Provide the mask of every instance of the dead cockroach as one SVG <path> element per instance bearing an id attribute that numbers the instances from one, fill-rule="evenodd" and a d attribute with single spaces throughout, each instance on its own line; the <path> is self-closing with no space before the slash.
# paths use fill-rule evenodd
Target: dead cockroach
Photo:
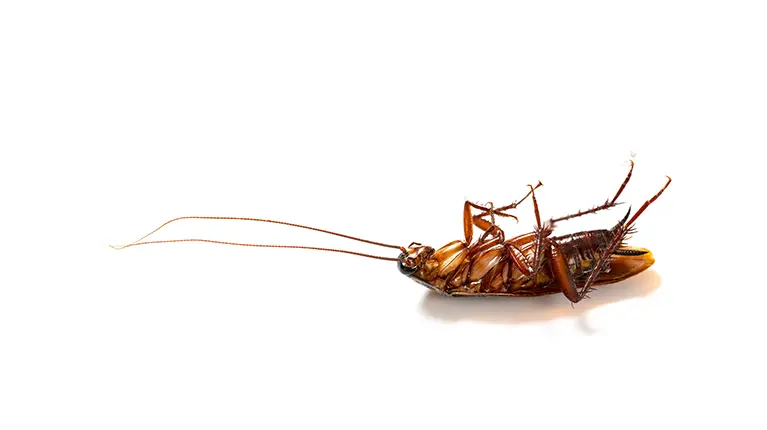
<path id="1" fill-rule="evenodd" d="M 648 249 L 628 246 L 625 241 L 634 231 L 634 224 L 638 217 L 661 195 L 671 182 L 670 176 L 660 191 L 644 204 L 629 218 L 631 210 L 611 229 L 585 231 L 561 236 L 552 236 L 556 223 L 605 210 L 618 205 L 617 200 L 630 180 L 634 166 L 633 160 L 628 174 L 613 198 L 594 208 L 542 222 L 534 191 L 543 184 L 528 185 L 529 190 L 522 199 L 509 205 L 496 207 L 491 203 L 485 206 L 466 201 L 463 210 L 464 240 L 453 241 L 437 249 L 414 242 L 407 247 L 386 244 L 299 224 L 264 219 L 231 217 L 189 216 L 172 219 L 133 243 L 113 248 L 118 249 L 141 245 L 180 242 L 201 242 L 254 247 L 303 249 L 344 253 L 382 260 L 396 261 L 400 272 L 438 293 L 453 296 L 502 296 L 525 297 L 562 293 L 572 302 L 580 302 L 596 286 L 620 282 L 643 271 L 654 263 L 654 256 Z M 339 249 L 294 245 L 272 245 L 229 242 L 204 239 L 184 239 L 149 241 L 143 240 L 169 224 L 183 219 L 240 220 L 270 223 L 307 229 L 375 245 L 400 250 L 398 258 L 374 255 Z M 532 200 L 536 221 L 535 231 L 506 240 L 502 229 L 497 226 L 496 217 L 518 218 L 509 212 L 528 198 Z M 483 232 L 477 240 L 473 240 L 475 227 Z"/>

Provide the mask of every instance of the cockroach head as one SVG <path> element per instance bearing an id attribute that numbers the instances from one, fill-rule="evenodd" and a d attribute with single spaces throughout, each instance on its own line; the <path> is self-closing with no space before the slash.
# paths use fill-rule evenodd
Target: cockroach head
<path id="1" fill-rule="evenodd" d="M 428 246 L 424 246 L 419 243 L 414 242 L 409 245 L 406 251 L 401 254 L 398 258 L 398 268 L 400 272 L 407 276 L 412 276 L 421 268 L 423 264 L 434 252 L 434 248 Z"/>

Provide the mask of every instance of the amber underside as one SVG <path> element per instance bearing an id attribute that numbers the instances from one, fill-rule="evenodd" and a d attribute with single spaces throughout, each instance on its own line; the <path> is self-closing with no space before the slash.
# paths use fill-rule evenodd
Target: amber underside
<path id="1" fill-rule="evenodd" d="M 419 245 L 410 247 L 399 257 L 400 271 L 440 293 L 457 296 L 497 295 L 506 296 L 537 296 L 562 293 L 574 303 L 586 297 L 593 287 L 622 281 L 645 270 L 654 263 L 653 254 L 647 249 L 627 246 L 626 242 L 634 230 L 634 222 L 663 192 L 671 182 L 670 178 L 658 193 L 648 200 L 631 216 L 631 210 L 611 229 L 585 231 L 562 236 L 553 236 L 555 223 L 616 207 L 618 198 L 630 179 L 634 166 L 633 161 L 627 176 L 613 198 L 593 208 L 550 220 L 546 223 L 542 223 L 534 190 L 543 185 L 529 186 L 529 192 L 518 202 L 503 207 L 483 206 L 467 201 L 464 206 L 464 240 L 455 241 L 437 249 Z M 495 222 L 497 217 L 516 217 L 508 211 L 514 209 L 529 196 L 532 200 L 537 226 L 535 231 L 506 240 L 504 233 Z M 474 241 L 475 229 L 481 233 Z"/>
<path id="2" fill-rule="evenodd" d="M 535 234 L 531 233 L 503 242 L 496 238 L 478 246 L 467 246 L 461 241 L 454 241 L 434 251 L 413 276 L 442 293 L 452 295 L 472 295 L 537 296 L 560 293 L 561 289 L 554 281 L 557 275 L 553 270 L 540 270 L 536 276 L 532 273 L 526 273 L 518 262 L 535 261 Z M 609 264 L 601 271 L 594 285 L 603 285 L 618 282 L 644 271 L 655 262 L 651 251 L 641 248 L 624 247 L 610 257 Z M 600 255 L 594 251 L 596 244 L 579 249 L 563 246 L 567 264 L 566 269 L 576 284 L 584 282 Z M 583 246 L 587 236 L 596 237 L 603 243 L 607 238 L 607 230 L 577 233 Z M 630 250 L 621 256 L 620 250 Z"/>

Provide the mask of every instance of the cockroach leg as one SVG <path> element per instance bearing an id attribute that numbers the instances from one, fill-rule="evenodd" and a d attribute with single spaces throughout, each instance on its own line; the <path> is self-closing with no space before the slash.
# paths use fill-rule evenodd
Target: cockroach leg
<path id="1" fill-rule="evenodd" d="M 671 184 L 671 178 L 667 176 L 667 181 L 660 191 L 649 200 L 644 203 L 629 220 L 616 233 L 612 241 L 602 254 L 594 267 L 586 281 L 580 289 L 580 293 L 571 298 L 572 288 L 579 288 L 573 281 L 571 276 L 565 277 L 561 277 L 561 264 L 564 264 L 564 260 L 560 257 L 560 262 L 556 261 L 556 254 L 552 263 L 552 270 L 556 272 L 555 277 L 562 291 L 572 302 L 576 303 L 583 299 L 590 292 L 594 289 L 592 286 L 619 245 L 623 242 L 625 237 L 632 229 L 635 222 L 638 218 L 665 190 Z M 569 274 L 565 263 L 565 271 Z M 552 245 L 555 242 L 551 241 Z"/>
<path id="2" fill-rule="evenodd" d="M 534 190 L 538 187 L 532 187 L 534 186 L 528 184 L 529 189 L 530 187 L 530 191 L 529 193 L 532 197 L 533 204 L 534 208 L 534 212 L 536 220 L 536 225 L 538 229 L 541 229 L 541 221 L 539 209 L 536 197 L 535 198 Z"/>
<path id="3" fill-rule="evenodd" d="M 483 242 L 489 235 L 493 235 L 497 237 L 503 237 L 503 231 L 492 222 L 483 219 L 473 215 L 471 211 L 472 207 L 483 210 L 487 210 L 485 207 L 475 204 L 469 201 L 465 201 L 463 215 L 463 222 L 465 241 L 466 246 L 471 245 L 473 238 L 473 227 L 475 226 L 485 233 L 480 238 L 479 243 Z"/>
<path id="4" fill-rule="evenodd" d="M 522 203 L 533 193 L 531 189 L 523 198 L 508 205 L 493 209 L 491 214 L 487 208 L 477 205 L 472 205 L 477 209 L 483 210 L 484 212 L 475 216 L 479 218 L 483 218 L 489 215 L 495 215 L 505 217 L 513 217 L 518 221 L 517 217 L 513 215 L 507 213 L 508 210 L 515 209 Z M 543 185 L 539 180 L 537 184 L 533 189 L 537 189 Z"/>
<path id="5" fill-rule="evenodd" d="M 470 246 L 473 235 L 473 226 L 475 226 L 485 233 L 478 239 L 478 244 L 479 244 L 485 241 L 490 236 L 504 238 L 503 231 L 494 223 L 494 216 L 491 222 L 481 218 L 477 215 L 472 215 L 471 208 L 476 208 L 485 211 L 494 211 L 492 203 L 489 203 L 489 207 L 485 207 L 466 200 L 464 207 L 464 230 L 467 247 L 469 244 Z M 501 216 L 514 216 L 505 214 Z"/>
<path id="6" fill-rule="evenodd" d="M 466 201 L 464 205 L 463 223 L 465 240 L 465 244 L 468 246 L 472 242 L 473 234 L 472 215 L 471 210 L 471 202 Z"/>
<path id="7" fill-rule="evenodd" d="M 536 242 L 535 251 L 533 259 L 533 273 L 536 274 L 540 271 L 543 265 L 544 250 L 543 245 L 544 247 L 545 238 L 550 235 L 552 231 L 550 225 L 542 226 L 539 209 L 536 197 L 534 191 L 537 187 L 529 185 L 534 208 L 534 212 L 536 220 L 535 237 Z"/>
<path id="8" fill-rule="evenodd" d="M 534 190 L 537 189 L 543 185 L 541 181 L 537 181 L 539 182 L 529 191 L 527 193 L 522 199 L 509 205 L 501 207 L 496 210 L 501 211 L 505 211 L 509 209 L 513 209 L 515 208 L 530 196 L 531 196 Z"/>
<path id="9" fill-rule="evenodd" d="M 496 226 L 495 216 L 506 217 L 513 218 L 518 221 L 516 216 L 507 212 L 508 211 L 516 208 L 532 194 L 534 189 L 540 188 L 543 184 L 539 180 L 537 185 L 531 188 L 523 198 L 511 204 L 496 208 L 491 201 L 486 207 L 466 200 L 464 207 L 464 222 L 465 236 L 468 244 L 473 235 L 470 231 L 467 235 L 468 222 L 467 215 L 471 217 L 472 224 L 481 230 L 486 232 L 479 241 L 483 241 L 490 235 L 503 238 L 503 231 Z M 471 216 L 471 208 L 473 208 L 481 211 L 481 213 Z M 492 219 L 489 221 L 485 219 L 488 215 Z"/>
<path id="10" fill-rule="evenodd" d="M 587 210 L 579 211 L 576 213 L 557 218 L 554 218 L 550 220 L 552 224 L 563 221 L 579 217 L 584 215 L 591 214 L 614 207 L 614 206 L 618 205 L 617 200 L 624 190 L 628 183 L 632 175 L 634 167 L 634 162 L 630 159 L 630 169 L 625 179 L 617 192 L 611 200 L 607 200 L 602 204 Z"/>
<path id="11" fill-rule="evenodd" d="M 546 252 L 549 256 L 552 273 L 554 275 L 555 283 L 563 294 L 572 302 L 576 303 L 584 297 L 579 295 L 577 287 L 560 248 L 554 241 L 547 241 L 546 248 Z"/>
<path id="12" fill-rule="evenodd" d="M 624 181 L 617 192 L 613 198 L 610 202 L 611 204 L 615 204 L 617 200 L 627 185 L 632 175 L 634 167 L 634 161 L 630 159 L 630 168 L 628 173 Z"/>

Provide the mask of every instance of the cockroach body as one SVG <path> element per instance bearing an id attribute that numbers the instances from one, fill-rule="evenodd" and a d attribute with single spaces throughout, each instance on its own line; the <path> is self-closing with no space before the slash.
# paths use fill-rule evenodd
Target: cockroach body
<path id="1" fill-rule="evenodd" d="M 623 219 L 610 229 L 585 231 L 561 236 L 553 236 L 555 225 L 559 222 L 608 209 L 619 204 L 617 200 L 631 178 L 634 166 L 633 160 L 630 170 L 615 196 L 603 204 L 587 210 L 542 222 L 534 191 L 543 184 L 529 185 L 529 192 L 520 200 L 509 205 L 496 208 L 491 202 L 486 206 L 465 201 L 463 215 L 464 239 L 451 242 L 437 249 L 414 242 L 408 248 L 363 239 L 322 229 L 279 221 L 251 218 L 196 216 L 180 217 L 169 221 L 133 243 L 115 248 L 120 249 L 140 245 L 175 242 L 203 242 L 253 247 L 305 249 L 343 253 L 396 262 L 400 272 L 437 293 L 452 296 L 495 296 L 528 297 L 562 293 L 572 302 L 579 302 L 597 286 L 619 282 L 644 271 L 654 263 L 654 256 L 648 249 L 629 246 L 625 243 L 634 230 L 633 225 L 642 212 L 661 195 L 671 182 L 670 178 L 659 192 L 644 204 L 631 216 L 631 208 Z M 204 239 L 184 239 L 149 241 L 143 240 L 168 224 L 183 219 L 234 220 L 256 221 L 301 228 L 338 236 L 383 247 L 397 249 L 401 252 L 398 258 L 379 256 L 338 249 L 313 247 L 300 245 L 274 245 L 227 242 Z M 496 217 L 518 218 L 509 212 L 529 197 L 532 199 L 537 226 L 534 231 L 507 240 L 503 231 L 496 223 Z M 475 228 L 483 233 L 473 241 Z"/>
<path id="2" fill-rule="evenodd" d="M 670 177 L 662 189 L 639 209 L 629 221 L 630 211 L 611 229 L 585 231 L 556 237 L 552 234 L 555 223 L 604 210 L 616 206 L 618 198 L 629 181 L 634 165 L 632 161 L 630 171 L 614 198 L 597 207 L 541 223 L 535 192 L 541 183 L 533 187 L 523 199 L 509 206 L 494 208 L 492 203 L 485 207 L 466 201 L 464 208 L 464 240 L 453 241 L 438 249 L 416 243 L 410 245 L 398 258 L 399 271 L 417 282 L 441 294 L 453 296 L 500 296 L 527 297 L 562 293 L 573 302 L 581 301 L 596 286 L 619 282 L 646 270 L 654 263 L 654 255 L 647 249 L 626 245 L 628 235 L 634 232 L 633 224 L 641 213 L 660 195 L 671 182 Z M 531 195 L 538 226 L 535 231 L 505 241 L 503 232 L 495 223 L 495 216 L 516 217 L 505 211 L 514 208 Z M 485 233 L 476 241 L 472 242 L 473 228 L 478 228 Z M 479 215 L 472 215 L 471 209 L 480 209 Z"/>
<path id="3" fill-rule="evenodd" d="M 547 295 L 563 292 L 554 269 L 544 264 L 542 270 L 536 271 L 527 263 L 535 258 L 536 233 L 530 233 L 505 241 L 495 238 L 482 243 L 475 243 L 467 246 L 464 241 L 454 241 L 436 250 L 428 246 L 414 245 L 400 255 L 398 265 L 401 272 L 438 293 L 453 296 L 513 296 L 518 297 Z M 567 271 L 575 284 L 585 283 L 592 268 L 596 266 L 604 249 L 608 247 L 623 224 L 618 223 L 613 229 L 586 231 L 549 239 L 562 253 L 557 256 L 565 261 Z M 645 248 L 621 247 L 613 252 L 593 285 L 600 285 L 618 282 L 637 274 L 650 267 L 655 262 L 652 253 Z"/>

